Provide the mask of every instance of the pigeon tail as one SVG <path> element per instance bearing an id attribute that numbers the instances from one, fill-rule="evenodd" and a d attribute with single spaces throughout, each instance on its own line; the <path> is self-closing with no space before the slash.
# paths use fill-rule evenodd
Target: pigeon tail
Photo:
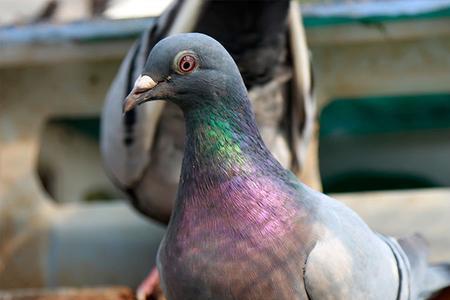
<path id="1" fill-rule="evenodd" d="M 442 290 L 450 287 L 450 263 L 442 263 L 440 264 L 430 265 L 427 270 L 425 282 L 423 291 L 421 294 L 421 299 L 442 299 L 438 296 Z"/>
<path id="2" fill-rule="evenodd" d="M 432 265 L 427 264 L 427 259 L 429 252 L 429 247 L 427 242 L 424 237 L 419 234 L 415 234 L 412 236 L 398 239 L 398 242 L 408 258 L 410 267 L 411 283 L 411 292 L 414 297 L 413 299 L 440 299 L 434 297 L 439 294 L 441 290 L 450 286 L 450 264 L 447 263 Z"/>
<path id="3" fill-rule="evenodd" d="M 417 299 L 418 295 L 422 293 L 423 289 L 423 283 L 425 279 L 428 267 L 427 258 L 429 254 L 429 246 L 427 242 L 423 236 L 416 233 L 414 235 L 397 239 L 398 243 L 406 255 L 408 262 L 408 270 L 404 270 L 404 272 L 408 273 L 407 277 L 410 277 L 409 284 L 409 291 L 413 299 Z"/>

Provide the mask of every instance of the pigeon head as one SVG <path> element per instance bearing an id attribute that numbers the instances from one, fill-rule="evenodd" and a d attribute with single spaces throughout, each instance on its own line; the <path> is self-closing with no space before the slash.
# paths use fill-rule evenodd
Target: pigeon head
<path id="1" fill-rule="evenodd" d="M 228 176 L 253 169 L 249 167 L 247 162 L 254 159 L 265 161 L 270 160 L 268 151 L 264 145 L 258 130 L 245 85 L 236 64 L 230 55 L 220 43 L 207 35 L 195 33 L 188 33 L 167 37 L 154 46 L 150 53 L 145 66 L 134 87 L 123 103 L 124 112 L 129 111 L 141 103 L 154 100 L 165 100 L 173 102 L 181 108 L 184 113 L 187 137 L 184 156 L 187 162 L 195 156 L 196 160 L 203 161 L 204 170 L 196 169 L 203 176 L 193 176 L 191 168 L 183 173 L 186 178 L 194 177 L 201 181 L 204 175 L 210 181 L 218 175 Z M 207 167 L 214 166 L 214 171 Z"/>
<path id="2" fill-rule="evenodd" d="M 173 102 L 185 110 L 192 108 L 219 105 L 227 95 L 236 90 L 242 91 L 245 87 L 238 69 L 232 58 L 220 43 L 207 35 L 196 33 L 188 33 L 167 37 L 155 45 L 150 54 L 142 72 L 136 81 L 134 87 L 125 100 L 123 107 L 124 113 L 145 102 L 155 100 L 165 100 Z"/>

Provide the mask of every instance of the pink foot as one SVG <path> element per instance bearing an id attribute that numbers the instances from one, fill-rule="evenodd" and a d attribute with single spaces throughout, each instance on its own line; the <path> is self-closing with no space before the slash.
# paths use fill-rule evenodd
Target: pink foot
<path id="1" fill-rule="evenodd" d="M 165 299 L 162 291 L 160 285 L 160 279 L 159 272 L 155 266 L 144 280 L 139 286 L 136 293 L 138 300 L 151 300 L 149 299 L 160 300 Z"/>

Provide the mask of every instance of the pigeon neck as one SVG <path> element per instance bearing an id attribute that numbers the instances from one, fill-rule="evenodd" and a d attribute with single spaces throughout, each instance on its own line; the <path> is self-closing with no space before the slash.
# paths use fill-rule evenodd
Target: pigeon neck
<path id="1" fill-rule="evenodd" d="M 247 96 L 245 96 L 245 101 L 233 101 L 231 100 L 218 102 L 226 104 L 196 108 L 185 112 L 187 138 L 182 173 L 185 177 L 183 181 L 194 178 L 195 181 L 206 179 L 210 181 L 215 179 L 222 181 L 228 177 L 247 175 L 264 166 L 264 162 L 273 159 L 263 142 L 259 133 Z"/>

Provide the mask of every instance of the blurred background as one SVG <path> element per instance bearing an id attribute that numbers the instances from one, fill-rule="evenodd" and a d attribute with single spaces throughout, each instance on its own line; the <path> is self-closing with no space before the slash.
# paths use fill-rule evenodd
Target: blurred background
<path id="1" fill-rule="evenodd" d="M 165 226 L 140 216 L 124 201 L 125 195 L 119 191 L 105 173 L 99 151 L 100 114 L 105 96 L 122 60 L 132 44 L 170 4 L 169 0 L 0 0 L 0 290 L 68 286 L 126 285 L 134 288 L 151 268 Z M 317 186 L 348 204 L 362 215 L 371 226 L 387 234 L 404 235 L 420 231 L 430 240 L 432 261 L 450 260 L 450 110 L 450 0 L 303 0 L 299 2 L 312 62 L 317 108 L 312 153 L 308 157 L 320 178 Z"/>

